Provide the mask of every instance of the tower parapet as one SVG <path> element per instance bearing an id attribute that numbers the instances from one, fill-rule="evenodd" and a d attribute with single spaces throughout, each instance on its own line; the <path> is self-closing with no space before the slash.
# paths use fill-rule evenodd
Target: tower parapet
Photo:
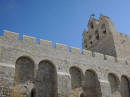
<path id="1" fill-rule="evenodd" d="M 99 20 L 94 18 L 95 17 L 90 17 L 89 22 L 87 26 L 88 26 L 88 31 L 86 30 L 85 29 L 83 33 L 82 48 L 85 49 L 90 50 L 95 52 L 104 53 L 102 54 L 118 57 L 116 56 L 123 58 L 129 57 L 130 56 L 129 51 L 130 53 L 130 37 L 127 35 L 117 32 L 116 31 L 114 27 L 114 25 L 111 20 L 107 17 L 102 15 L 101 14 Z"/>
<path id="2" fill-rule="evenodd" d="M 126 97 L 125 95 L 129 93 L 129 83 L 128 79 L 130 78 L 130 61 L 123 58 L 118 55 L 124 56 L 128 53 L 129 49 L 129 45 L 130 41 L 128 36 L 120 33 L 116 33 L 113 25 L 109 18 L 101 15 L 99 20 L 95 20 L 92 16 L 88 25 L 89 29 L 83 33 L 83 49 L 81 50 L 78 48 L 73 47 L 69 47 L 66 45 L 58 43 L 53 44 L 51 41 L 45 40 L 40 39 L 38 45 L 36 42 L 36 38 L 23 35 L 21 40 L 18 39 L 19 35 L 16 33 L 8 31 L 4 31 L 3 37 L 0 37 L 0 90 L 2 87 L 11 86 L 7 89 L 10 91 L 7 97 L 11 97 L 12 90 L 13 88 L 14 93 L 22 94 L 26 94 L 35 93 L 39 95 L 50 95 L 49 97 L 53 96 L 49 94 L 54 94 L 54 97 L 61 97 L 71 97 L 71 95 L 81 96 L 84 95 L 96 97 L 97 96 L 102 95 L 102 97 L 112 97 L 111 95 L 115 96 L 120 97 L 120 93 L 117 94 L 117 92 L 121 86 L 121 90 L 126 90 L 122 97 Z M 22 90 L 25 89 L 25 86 L 31 90 L 27 93 L 18 90 L 17 88 Z M 5 96 L 5 91 L 0 92 L 0 96 Z M 26 85 L 31 85 L 35 87 L 30 88 Z M 124 46 L 128 47 L 128 50 L 123 49 Z M 112 92 L 110 91 L 116 88 L 116 91 Z M 79 90 L 81 94 L 77 94 L 77 90 Z M 37 91 L 34 90 L 41 90 L 45 92 Z M 89 35 L 92 35 L 89 40 Z M 99 28 L 103 26 L 102 30 Z M 124 44 L 121 47 L 120 44 Z M 115 79 L 114 81 L 110 79 Z M 48 85 L 47 87 L 43 85 Z M 52 89 L 52 91 L 49 90 Z M 105 24 L 105 29 L 104 27 Z M 92 45 L 91 43 L 92 40 Z M 123 82 L 123 87 L 122 85 Z M 22 85 L 22 89 L 21 88 Z"/>

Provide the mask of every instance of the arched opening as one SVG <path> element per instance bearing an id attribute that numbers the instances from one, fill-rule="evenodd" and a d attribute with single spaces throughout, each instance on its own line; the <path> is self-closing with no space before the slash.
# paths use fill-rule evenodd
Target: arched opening
<path id="1" fill-rule="evenodd" d="M 72 94 L 72 97 L 76 97 L 80 96 L 80 94 L 82 91 L 81 85 L 83 77 L 82 72 L 78 67 L 71 67 L 69 71 L 70 71 L 71 79 L 71 84 L 72 92 L 71 90 Z"/>
<path id="2" fill-rule="evenodd" d="M 122 97 L 120 96 L 119 85 L 119 79 L 117 78 L 118 77 L 113 74 L 111 72 L 108 76 L 108 78 L 110 85 L 111 89 L 112 97 Z"/>
<path id="3" fill-rule="evenodd" d="M 85 97 L 83 92 L 82 94 L 81 92 L 80 97 Z"/>
<path id="4" fill-rule="evenodd" d="M 91 46 L 93 43 L 93 41 L 90 41 Z"/>
<path id="5" fill-rule="evenodd" d="M 86 43 L 85 47 L 87 48 L 88 47 Z"/>
<path id="6" fill-rule="evenodd" d="M 101 29 L 104 29 L 105 28 L 105 24 L 102 24 Z"/>
<path id="7" fill-rule="evenodd" d="M 97 75 L 94 71 L 90 70 L 87 70 L 85 73 L 85 83 L 83 89 L 85 93 L 85 96 L 88 97 L 102 97 L 100 83 L 98 79 Z"/>
<path id="8" fill-rule="evenodd" d="M 70 69 L 71 81 L 71 85 L 72 89 L 81 87 L 82 75 L 82 73 L 79 68 L 75 67 L 71 67 Z"/>
<path id="9" fill-rule="evenodd" d="M 54 65 L 54 64 L 49 61 L 48 61 L 44 60 L 46 61 L 41 61 L 38 66 L 38 67 L 37 79 L 38 81 L 36 85 L 38 92 L 38 97 L 57 97 L 57 74 L 56 69 Z"/>
<path id="10" fill-rule="evenodd" d="M 99 34 L 97 29 L 95 32 L 95 36 L 98 41 L 99 39 Z"/>
<path id="11" fill-rule="evenodd" d="M 21 57 L 17 59 L 15 67 L 15 80 L 16 84 L 20 83 L 24 83 L 30 80 L 33 80 L 34 74 L 34 63 L 30 58 L 26 57 Z"/>
<path id="12" fill-rule="evenodd" d="M 106 34 L 106 29 L 104 29 L 103 34 Z"/>
<path id="13" fill-rule="evenodd" d="M 105 24 L 102 24 L 101 28 L 103 32 L 103 34 L 106 34 L 107 33 L 106 30 Z"/>
<path id="14" fill-rule="evenodd" d="M 34 89 L 32 89 L 31 93 L 31 97 L 36 97 L 36 90 Z"/>
<path id="15" fill-rule="evenodd" d="M 126 76 L 122 76 L 121 79 L 121 89 L 120 87 L 121 93 L 121 97 L 130 97 L 130 81 Z"/>
<path id="16" fill-rule="evenodd" d="M 93 23 L 91 21 L 90 26 L 92 30 L 94 27 Z"/>

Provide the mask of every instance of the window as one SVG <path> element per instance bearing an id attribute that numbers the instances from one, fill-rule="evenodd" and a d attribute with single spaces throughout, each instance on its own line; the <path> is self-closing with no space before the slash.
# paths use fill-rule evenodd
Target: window
<path id="1" fill-rule="evenodd" d="M 35 95 L 35 89 L 32 89 L 31 93 L 31 97 L 35 97 L 36 93 Z"/>
<path id="2" fill-rule="evenodd" d="M 93 30 L 94 27 L 92 22 L 91 21 L 90 26 Z"/>
<path id="3" fill-rule="evenodd" d="M 105 24 L 102 24 L 101 29 L 103 30 L 103 34 L 106 34 L 107 33 L 106 30 Z"/>
<path id="4" fill-rule="evenodd" d="M 98 41 L 99 39 L 99 34 L 97 29 L 95 32 L 95 36 Z"/>
<path id="5" fill-rule="evenodd" d="M 106 34 L 106 28 L 103 32 L 103 34 Z"/>
<path id="6" fill-rule="evenodd" d="M 104 29 L 105 28 L 105 24 L 102 24 L 101 29 Z"/>
<path id="7" fill-rule="evenodd" d="M 87 49 L 87 44 L 85 46 Z"/>
<path id="8" fill-rule="evenodd" d="M 90 45 L 91 44 L 94 42 L 90 41 Z"/>

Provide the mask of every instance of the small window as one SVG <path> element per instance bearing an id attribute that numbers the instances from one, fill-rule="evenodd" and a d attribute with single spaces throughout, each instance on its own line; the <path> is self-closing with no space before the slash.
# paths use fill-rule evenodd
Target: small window
<path id="1" fill-rule="evenodd" d="M 82 94 L 81 92 L 80 97 L 85 97 L 83 93 Z"/>
<path id="2" fill-rule="evenodd" d="M 103 30 L 103 34 L 106 34 L 107 33 L 106 30 L 105 24 L 102 24 L 101 29 Z"/>
<path id="3" fill-rule="evenodd" d="M 85 46 L 87 49 L 87 44 Z"/>
<path id="4" fill-rule="evenodd" d="M 94 42 L 90 41 L 90 45 L 91 44 Z"/>
<path id="5" fill-rule="evenodd" d="M 35 89 L 32 89 L 31 93 L 31 97 L 36 97 Z"/>
<path id="6" fill-rule="evenodd" d="M 99 35 L 98 30 L 96 30 L 95 35 L 96 39 L 99 40 Z"/>
<path id="7" fill-rule="evenodd" d="M 106 34 L 106 28 L 103 32 L 103 34 Z"/>
<path id="8" fill-rule="evenodd" d="M 91 21 L 90 26 L 93 30 L 94 27 L 92 22 Z"/>
<path id="9" fill-rule="evenodd" d="M 102 24 L 101 29 L 104 29 L 105 28 L 105 24 Z"/>

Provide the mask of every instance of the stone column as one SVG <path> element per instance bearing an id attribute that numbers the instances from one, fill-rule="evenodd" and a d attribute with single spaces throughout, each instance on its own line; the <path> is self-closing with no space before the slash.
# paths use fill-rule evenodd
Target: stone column
<path id="1" fill-rule="evenodd" d="M 71 78 L 69 73 L 63 72 L 59 72 L 57 73 L 58 79 L 58 97 L 70 97 L 71 95 Z"/>

